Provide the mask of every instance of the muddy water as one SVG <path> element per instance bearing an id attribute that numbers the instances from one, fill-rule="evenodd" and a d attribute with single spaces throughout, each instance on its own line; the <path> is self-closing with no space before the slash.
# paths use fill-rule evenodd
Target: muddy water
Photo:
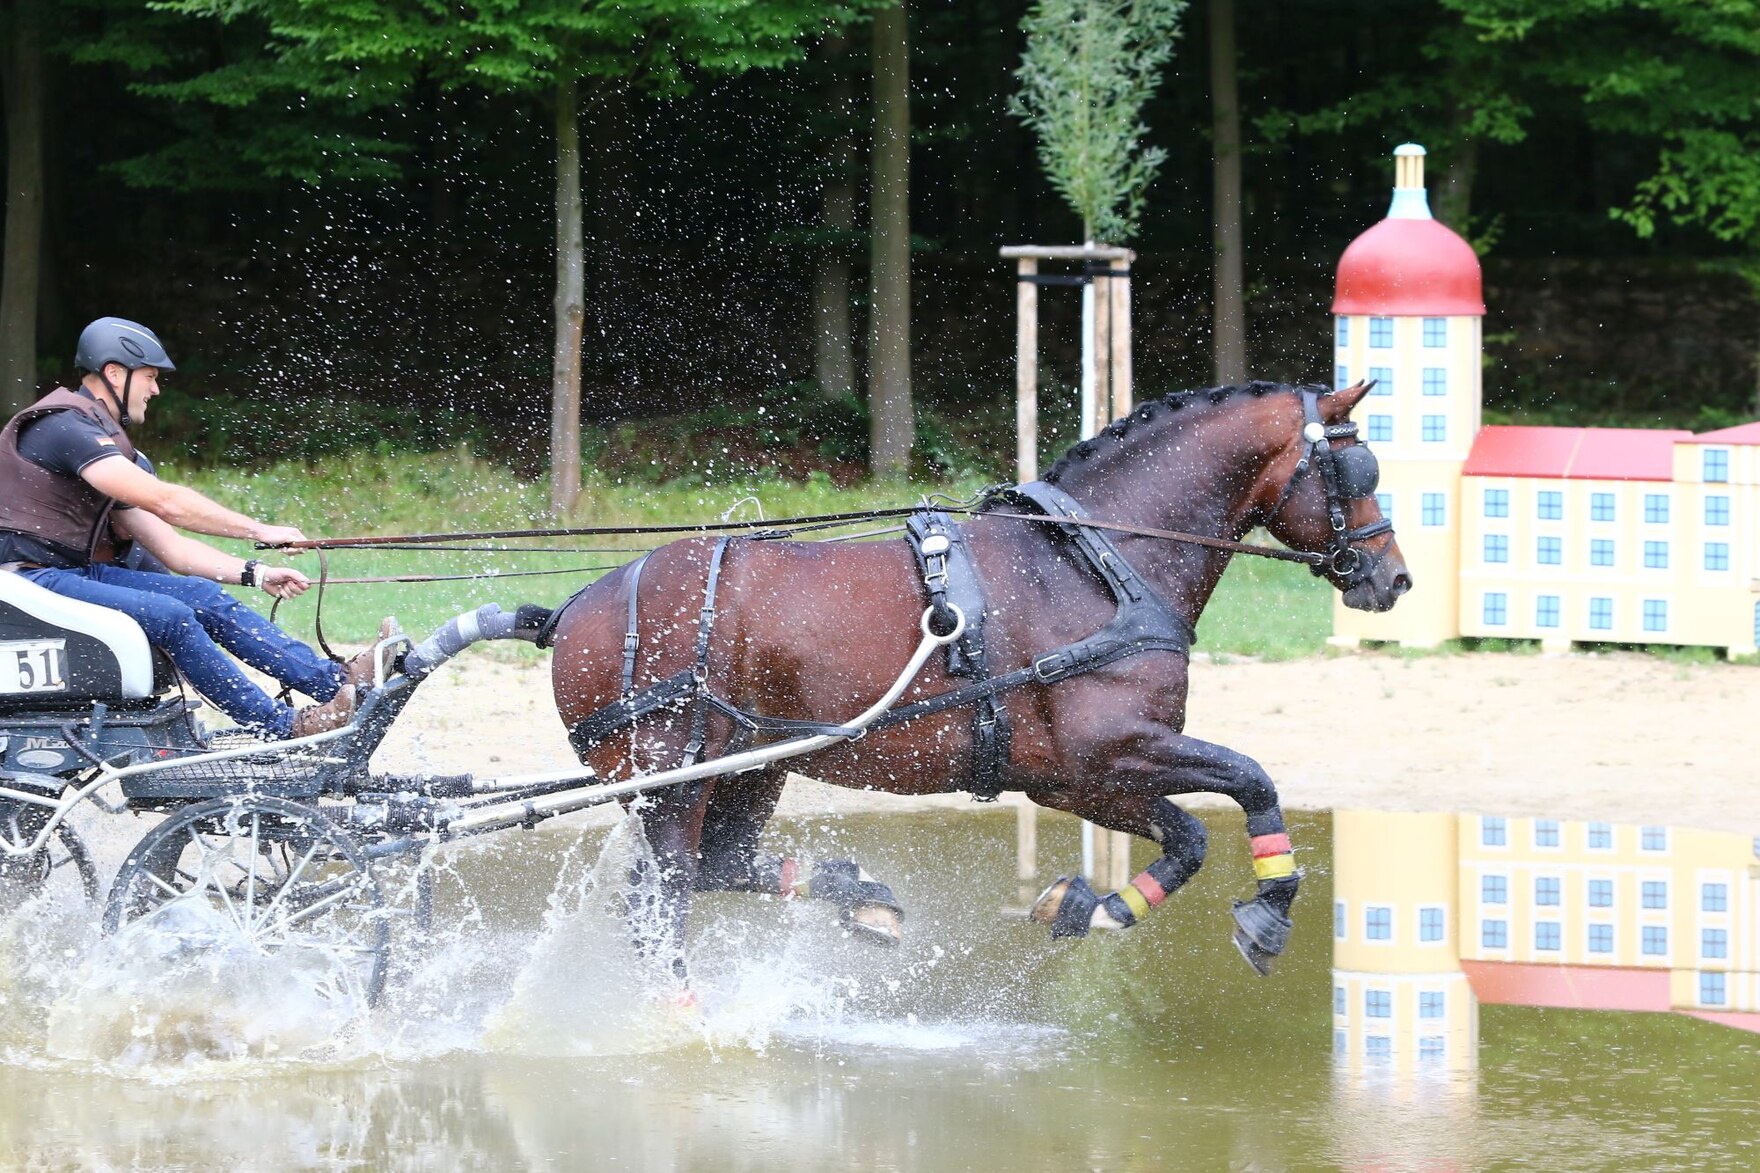
<path id="1" fill-rule="evenodd" d="M 1227 909 L 1250 873 L 1238 816 L 1211 816 L 1213 858 L 1196 884 L 1130 935 L 1056 944 L 1000 908 L 1014 899 L 1012 816 L 999 812 L 816 821 L 775 827 L 774 844 L 817 857 L 853 854 L 894 885 L 909 910 L 906 946 L 883 953 L 844 938 L 821 908 L 733 896 L 701 899 L 693 949 L 703 1015 L 680 1009 L 673 986 L 624 945 L 606 883 L 640 849 L 614 832 L 572 849 L 566 835 L 513 833 L 457 853 L 439 892 L 445 932 L 398 973 L 388 1004 L 351 1026 L 293 977 L 240 964 L 189 968 L 177 957 L 111 958 L 66 917 L 28 914 L 0 931 L 0 1167 L 193 1169 L 631 1167 L 655 1169 L 1240 1168 L 1262 1169 L 1749 1168 L 1760 1165 L 1760 1039 L 1682 1017 L 1483 1008 L 1478 1072 L 1425 1078 L 1335 1069 L 1331 1055 L 1329 822 L 1299 817 L 1291 827 L 1308 873 L 1291 951 L 1271 980 L 1253 976 L 1228 943 Z M 1042 820 L 1041 859 L 1075 860 L 1076 825 Z"/>

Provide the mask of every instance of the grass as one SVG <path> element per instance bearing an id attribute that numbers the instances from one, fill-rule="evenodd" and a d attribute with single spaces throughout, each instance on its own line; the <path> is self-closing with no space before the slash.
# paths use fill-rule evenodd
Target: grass
<path id="1" fill-rule="evenodd" d="M 332 461 L 325 472 L 293 460 L 255 471 L 163 468 L 161 473 L 264 520 L 300 526 L 311 537 L 451 532 L 547 527 L 545 485 L 521 481 L 504 467 L 461 451 L 429 456 L 356 455 Z M 417 574 L 488 575 L 474 580 L 415 584 L 338 584 L 326 590 L 323 602 L 323 632 L 333 643 L 356 644 L 370 640 L 382 615 L 395 614 L 418 637 L 457 613 L 491 602 L 557 604 L 603 571 L 632 559 L 655 539 L 606 537 L 541 542 L 577 553 L 333 551 L 328 558 L 332 578 Z M 980 486 L 976 476 L 933 485 L 899 481 L 838 489 L 821 473 L 799 483 L 764 475 L 709 485 L 589 476 L 573 524 L 629 526 L 690 523 L 727 518 L 785 517 L 913 504 L 925 491 L 964 496 Z M 1320 653 L 1330 629 L 1331 590 L 1300 566 L 1254 558 L 1236 558 L 1200 622 L 1199 649 L 1218 655 L 1288 659 Z M 275 618 L 289 632 L 308 641 L 315 639 L 316 590 L 280 607 Z M 573 573 L 514 578 L 491 575 L 566 567 Z M 289 561 L 317 579 L 317 559 L 309 554 Z M 251 557 L 248 543 L 218 540 L 214 544 Z M 267 609 L 267 596 L 238 588 L 241 598 Z"/>

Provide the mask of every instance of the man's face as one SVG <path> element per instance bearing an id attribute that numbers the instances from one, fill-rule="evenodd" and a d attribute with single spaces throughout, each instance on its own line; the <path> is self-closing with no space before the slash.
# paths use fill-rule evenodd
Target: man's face
<path id="1" fill-rule="evenodd" d="M 120 364 L 113 363 L 105 365 L 104 374 L 119 397 L 123 395 L 125 383 L 128 414 L 136 422 L 144 421 L 149 401 L 159 394 L 159 369 L 149 366 L 134 369 L 131 381 L 129 370 Z"/>

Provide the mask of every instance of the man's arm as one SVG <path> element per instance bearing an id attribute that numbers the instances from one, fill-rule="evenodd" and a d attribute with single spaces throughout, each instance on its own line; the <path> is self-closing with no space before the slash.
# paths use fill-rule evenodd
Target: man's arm
<path id="1" fill-rule="evenodd" d="M 205 543 L 178 533 L 171 525 L 143 507 L 112 513 L 112 525 L 122 536 L 141 543 L 172 571 L 220 582 L 241 583 L 246 560 L 231 556 Z M 268 593 L 289 600 L 304 592 L 310 584 L 304 573 L 291 568 L 258 565 L 255 584 Z"/>
<path id="2" fill-rule="evenodd" d="M 163 481 L 117 453 L 116 457 L 93 461 L 80 470 L 79 475 L 98 492 L 151 514 L 170 525 L 209 535 L 247 539 L 272 545 L 297 545 L 306 539 L 296 527 L 267 525 L 223 506 L 195 490 Z M 148 548 L 172 565 L 149 541 Z"/>

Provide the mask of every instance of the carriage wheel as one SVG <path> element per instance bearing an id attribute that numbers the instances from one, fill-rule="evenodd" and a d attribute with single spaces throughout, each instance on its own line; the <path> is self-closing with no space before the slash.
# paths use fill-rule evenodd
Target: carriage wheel
<path id="1" fill-rule="evenodd" d="M 95 903 L 99 899 L 100 880 L 91 855 L 76 830 L 64 820 L 41 851 L 28 856 L 14 856 L 0 852 L 0 914 L 11 912 L 42 891 L 55 885 L 76 886 L 86 901 Z M 50 817 L 49 809 L 20 803 L 2 803 L 0 807 L 0 836 L 13 843 L 25 843 L 35 838 Z"/>
<path id="2" fill-rule="evenodd" d="M 201 802 L 181 809 L 152 829 L 128 855 L 112 888 L 103 921 L 107 934 L 137 925 L 153 925 L 174 933 L 189 923 L 219 924 L 264 955 L 315 949 L 333 960 L 346 981 L 337 994 L 376 1002 L 384 983 L 388 933 L 382 893 L 367 859 L 354 837 L 316 809 L 273 796 L 238 796 Z M 192 910 L 210 914 L 194 923 L 182 915 Z"/>

